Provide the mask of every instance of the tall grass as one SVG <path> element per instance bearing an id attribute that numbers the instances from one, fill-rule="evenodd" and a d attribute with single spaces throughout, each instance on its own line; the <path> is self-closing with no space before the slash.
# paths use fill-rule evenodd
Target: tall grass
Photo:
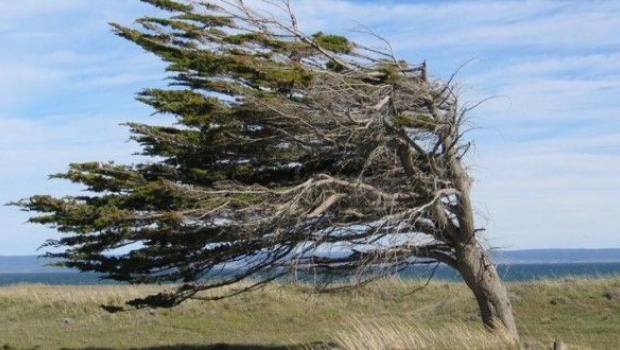
<path id="1" fill-rule="evenodd" d="M 464 284 L 435 281 L 420 289 L 425 282 L 388 279 L 345 293 L 314 293 L 305 286 L 276 283 L 254 292 L 215 302 L 189 301 L 174 309 L 140 310 L 110 314 L 101 309 L 100 305 L 122 305 L 128 300 L 163 291 L 171 286 L 102 285 L 98 286 L 57 286 L 25 284 L 0 287 L 0 348 L 106 348 L 115 349 L 138 348 L 197 348 L 225 344 L 233 349 L 238 345 L 245 349 L 277 347 L 293 349 L 328 348 L 334 345 L 346 349 L 516 349 L 505 335 L 491 335 L 482 329 L 477 305 L 471 293 Z M 514 283 L 507 284 L 514 307 L 523 349 L 549 349 L 555 339 L 562 339 L 571 350 L 586 349 L 617 349 L 620 342 L 620 277 L 603 279 L 569 279 Z M 244 285 L 234 285 L 210 293 L 231 292 Z"/>
<path id="2" fill-rule="evenodd" d="M 475 327 L 462 324 L 451 324 L 434 327 L 422 323 L 418 320 L 389 317 L 388 318 L 362 319 L 353 319 L 345 329 L 336 333 L 333 338 L 339 348 L 350 350 L 415 349 L 519 349 L 508 333 L 490 333 L 479 327 Z"/>
<path id="3" fill-rule="evenodd" d="M 161 291 L 161 287 L 157 286 L 145 285 L 136 286 L 132 285 L 112 285 L 90 286 L 71 286 L 55 285 L 33 284 L 15 284 L 0 288 L 0 299 L 10 299 L 15 301 L 24 302 L 35 304 L 51 304 L 61 302 L 80 304 L 99 304 L 107 302 L 123 302 L 133 298 L 143 297 L 151 293 L 155 293 Z"/>

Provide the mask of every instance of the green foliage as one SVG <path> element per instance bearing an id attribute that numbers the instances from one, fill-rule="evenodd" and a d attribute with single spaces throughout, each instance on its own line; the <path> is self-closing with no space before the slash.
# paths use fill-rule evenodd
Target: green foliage
<path id="1" fill-rule="evenodd" d="M 414 128 L 428 130 L 434 130 L 438 122 L 428 115 L 421 115 L 409 116 L 411 115 L 398 115 L 393 118 L 394 125 L 401 127 Z"/>
<path id="2" fill-rule="evenodd" d="M 238 45 L 245 44 L 250 42 L 261 43 L 265 43 L 269 41 L 263 34 L 259 33 L 244 33 L 242 34 L 238 34 L 226 36 L 223 40 L 230 44 Z"/>
<path id="3" fill-rule="evenodd" d="M 353 47 L 352 43 L 345 37 L 337 35 L 328 34 L 324 34 L 320 32 L 312 36 L 316 43 L 323 48 L 334 52 L 343 53 L 349 53 L 352 51 Z"/>
<path id="4" fill-rule="evenodd" d="M 326 68 L 332 71 L 337 72 L 341 72 L 345 70 L 346 68 L 341 64 L 337 62 L 332 61 L 328 61 L 326 64 Z"/>
<path id="5" fill-rule="evenodd" d="M 217 33 L 221 34 L 226 33 L 223 31 L 218 31 L 218 29 L 213 27 L 224 26 L 230 26 L 234 24 L 233 20 L 229 17 L 221 16 L 209 15 L 201 13 L 183 13 L 185 14 L 178 15 L 174 17 L 175 19 L 201 23 L 204 27 L 208 27 L 211 33 Z"/>
<path id="6" fill-rule="evenodd" d="M 174 11 L 185 12 L 190 11 L 194 8 L 190 5 L 187 5 L 183 3 L 178 1 L 166 0 L 140 0 L 153 5 L 161 9 L 170 11 Z"/>
<path id="7" fill-rule="evenodd" d="M 189 90 L 146 89 L 139 94 L 137 98 L 140 101 L 151 106 L 161 113 L 168 113 L 179 117 L 183 124 L 194 127 L 202 127 L 212 122 L 221 123 L 225 123 L 225 115 L 228 109 L 220 100 L 214 97 L 207 97 L 197 92 Z M 217 118 L 222 115 L 224 118 Z"/>

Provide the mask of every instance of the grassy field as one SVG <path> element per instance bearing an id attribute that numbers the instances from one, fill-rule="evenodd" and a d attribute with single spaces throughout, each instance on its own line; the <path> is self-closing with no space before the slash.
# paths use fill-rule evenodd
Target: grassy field
<path id="1" fill-rule="evenodd" d="M 259 291 L 216 302 L 188 302 L 175 309 L 143 310 L 110 314 L 99 308 L 100 304 L 120 304 L 126 300 L 157 291 L 162 287 L 148 286 L 68 286 L 17 285 L 0 288 L 0 349 L 127 349 L 284 349 L 347 348 L 352 349 L 413 348 L 502 349 L 509 346 L 502 337 L 489 337 L 481 328 L 475 302 L 466 287 L 461 283 L 432 282 L 424 289 L 408 294 L 424 283 L 414 281 L 384 280 L 352 292 L 337 294 L 316 294 L 294 285 L 273 285 Z M 521 349 L 550 349 L 554 339 L 562 339 L 570 349 L 616 349 L 620 341 L 620 278 L 607 279 L 572 279 L 508 284 L 522 338 Z"/>

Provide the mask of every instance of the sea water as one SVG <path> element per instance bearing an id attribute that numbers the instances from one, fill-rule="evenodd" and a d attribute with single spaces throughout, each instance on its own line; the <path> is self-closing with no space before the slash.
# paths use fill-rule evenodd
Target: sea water
<path id="1" fill-rule="evenodd" d="M 498 272 L 504 281 L 532 281 L 546 279 L 591 278 L 620 277 L 620 262 L 598 262 L 596 263 L 553 263 L 501 264 L 497 265 Z M 55 285 L 82 285 L 119 284 L 117 281 L 102 279 L 100 275 L 93 273 L 85 273 L 68 270 L 65 272 L 38 272 L 16 273 L 0 273 L 0 285 L 6 285 L 22 283 L 37 283 Z M 401 279 L 425 279 L 432 278 L 438 280 L 457 281 L 461 280 L 457 272 L 444 265 L 424 265 L 420 266 L 411 266 L 397 274 Z"/>

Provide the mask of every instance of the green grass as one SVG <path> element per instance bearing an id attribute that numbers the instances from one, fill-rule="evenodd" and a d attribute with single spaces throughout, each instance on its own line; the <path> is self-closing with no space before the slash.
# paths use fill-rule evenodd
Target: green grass
<path id="1" fill-rule="evenodd" d="M 422 334 L 436 334 L 435 338 L 425 339 L 427 346 L 465 348 L 465 339 L 469 333 L 472 338 L 466 341 L 491 348 L 498 340 L 482 341 L 478 312 L 473 297 L 462 283 L 433 282 L 422 290 L 406 295 L 424 283 L 413 281 L 385 280 L 348 293 L 330 294 L 311 293 L 298 286 L 281 284 L 271 285 L 259 291 L 216 302 L 188 302 L 175 309 L 141 310 L 109 314 L 98 307 L 102 304 L 120 304 L 126 300 L 158 291 L 163 287 L 149 286 L 70 286 L 14 285 L 0 288 L 0 348 L 32 349 L 83 348 L 110 349 L 143 348 L 170 349 L 248 349 L 293 348 L 306 349 L 320 347 L 370 348 L 371 338 L 382 344 L 391 340 L 376 337 L 391 335 L 392 339 L 409 337 L 422 340 Z M 548 349 L 556 338 L 562 339 L 572 349 L 614 349 L 620 342 L 620 278 L 604 279 L 572 279 L 508 284 L 524 348 Z M 355 346 L 355 338 L 363 342 L 359 347 Z"/>

